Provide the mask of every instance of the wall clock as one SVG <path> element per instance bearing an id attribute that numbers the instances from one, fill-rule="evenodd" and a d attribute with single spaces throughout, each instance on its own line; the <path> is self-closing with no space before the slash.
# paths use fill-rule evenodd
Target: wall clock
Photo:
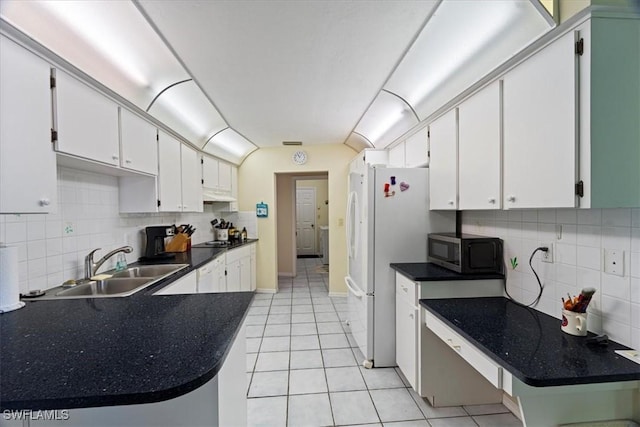
<path id="1" fill-rule="evenodd" d="M 299 151 L 294 152 L 292 157 L 292 161 L 296 164 L 301 165 L 305 164 L 307 161 L 308 157 L 306 152 L 302 150 L 297 150 Z"/>

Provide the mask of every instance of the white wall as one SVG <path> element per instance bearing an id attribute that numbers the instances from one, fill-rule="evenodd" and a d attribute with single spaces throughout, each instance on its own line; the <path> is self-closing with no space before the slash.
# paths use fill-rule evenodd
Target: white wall
<path id="1" fill-rule="evenodd" d="M 500 237 L 505 241 L 505 261 L 507 268 L 507 286 L 512 296 L 521 302 L 530 303 L 537 294 L 537 282 L 528 264 L 530 256 L 534 249 L 542 244 L 553 242 L 556 248 L 554 264 L 540 263 L 540 252 L 534 259 L 534 267 L 543 281 L 545 288 L 537 309 L 558 318 L 561 312 L 561 297 L 567 297 L 567 293 L 578 295 L 583 287 L 595 287 L 597 291 L 588 310 L 589 329 L 595 332 L 604 332 L 612 339 L 636 349 L 640 348 L 640 209 L 592 209 L 588 210 L 570 209 L 546 209 L 542 210 L 507 211 L 464 211 L 463 216 L 463 232 Z M 603 273 L 603 249 L 617 249 L 625 251 L 623 277 Z M 517 256 L 519 266 L 515 270 L 511 269 L 509 259 Z M 559 225 L 562 230 L 561 238 L 556 234 Z"/>
<path id="2" fill-rule="evenodd" d="M 344 144 L 321 144 L 301 147 L 308 153 L 309 161 L 303 166 L 293 164 L 291 157 L 294 151 L 301 148 L 296 146 L 278 147 L 267 147 L 257 150 L 247 157 L 239 169 L 239 208 L 245 210 L 255 209 L 256 204 L 262 201 L 269 205 L 269 218 L 258 218 L 258 236 L 260 240 L 257 246 L 257 264 L 258 286 L 260 290 L 273 291 L 277 289 L 278 250 L 277 243 L 278 228 L 274 218 L 278 213 L 276 207 L 276 173 L 294 174 L 328 172 L 328 199 L 330 200 L 328 217 L 330 249 L 330 265 L 329 282 L 330 292 L 342 294 L 346 293 L 344 282 L 347 261 L 344 224 L 348 187 L 347 180 L 349 163 L 357 153 Z"/>
<path id="3" fill-rule="evenodd" d="M 55 214 L 0 215 L 0 241 L 19 247 L 20 289 L 22 293 L 37 289 L 46 289 L 60 285 L 64 280 L 82 277 L 84 256 L 94 248 L 103 248 L 96 255 L 97 260 L 108 251 L 117 247 L 128 244 L 134 247 L 133 253 L 127 255 L 128 262 L 135 262 L 143 250 L 143 228 L 149 225 L 190 223 L 198 229 L 192 237 L 192 244 L 214 239 L 209 221 L 219 216 L 211 205 L 205 205 L 205 213 L 178 214 L 119 214 L 118 201 L 118 178 L 104 175 L 64 168 L 58 168 L 58 208 Z M 102 271 L 113 267 L 113 260 L 104 264 Z"/>

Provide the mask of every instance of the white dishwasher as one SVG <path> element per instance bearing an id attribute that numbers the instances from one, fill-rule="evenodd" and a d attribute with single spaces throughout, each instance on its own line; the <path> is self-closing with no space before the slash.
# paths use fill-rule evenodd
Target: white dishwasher
<path id="1" fill-rule="evenodd" d="M 217 279 L 214 275 L 214 260 L 197 269 L 197 285 L 198 293 L 210 293 L 217 292 L 215 284 L 216 279 Z"/>
<path id="2" fill-rule="evenodd" d="M 197 269 L 197 273 L 198 293 L 208 293 L 225 292 L 224 274 L 225 260 L 224 254 L 223 254 L 212 261 Z"/>

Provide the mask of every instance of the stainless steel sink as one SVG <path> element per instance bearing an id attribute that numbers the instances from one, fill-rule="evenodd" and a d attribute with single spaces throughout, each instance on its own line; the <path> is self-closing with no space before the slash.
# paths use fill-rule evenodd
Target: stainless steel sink
<path id="1" fill-rule="evenodd" d="M 115 297 L 120 297 L 129 296 L 143 289 L 148 287 L 170 275 L 183 269 L 188 267 L 188 264 L 165 264 L 163 265 L 155 265 L 132 267 L 120 272 L 107 272 L 107 274 L 112 274 L 112 277 L 104 280 L 92 281 L 85 281 L 73 287 L 59 287 L 48 290 L 45 295 L 36 299 L 61 299 L 84 298 Z"/>
<path id="2" fill-rule="evenodd" d="M 154 278 L 168 274 L 170 274 L 176 271 L 176 264 L 166 264 L 164 265 L 152 265 L 144 266 L 132 267 L 120 272 L 115 273 L 111 276 L 114 278 L 138 278 L 136 277 L 150 278 L 148 277 Z"/>

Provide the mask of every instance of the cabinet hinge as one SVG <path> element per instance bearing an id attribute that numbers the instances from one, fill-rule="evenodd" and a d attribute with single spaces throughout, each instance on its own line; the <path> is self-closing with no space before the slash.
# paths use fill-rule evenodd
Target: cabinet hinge
<path id="1" fill-rule="evenodd" d="M 58 141 L 58 134 L 56 130 L 52 129 L 51 130 L 51 142 L 54 143 Z"/>
<path id="2" fill-rule="evenodd" d="M 584 40 L 585 39 L 581 38 L 576 42 L 575 51 L 575 53 L 580 56 L 582 56 L 584 52 Z"/>
<path id="3" fill-rule="evenodd" d="M 161 202 L 158 198 L 157 202 L 157 206 L 160 207 L 161 206 Z"/>
<path id="4" fill-rule="evenodd" d="M 204 164 L 203 158 L 199 159 L 201 160 L 201 164 Z"/>
<path id="5" fill-rule="evenodd" d="M 204 184 L 204 179 L 201 179 L 201 184 Z"/>
<path id="6" fill-rule="evenodd" d="M 50 76 L 50 87 L 51 89 L 56 88 L 56 78 L 52 76 Z"/>
<path id="7" fill-rule="evenodd" d="M 225 272 L 225 276 L 229 275 L 228 274 L 226 269 Z"/>
<path id="8" fill-rule="evenodd" d="M 584 197 L 584 184 L 582 180 L 581 180 L 575 185 L 575 189 L 576 195 L 580 197 Z"/>
<path id="9" fill-rule="evenodd" d="M 430 158 L 430 152 L 428 149 L 427 153 L 427 157 Z"/>
<path id="10" fill-rule="evenodd" d="M 428 130 L 427 135 L 428 138 L 430 138 L 430 130 Z"/>

